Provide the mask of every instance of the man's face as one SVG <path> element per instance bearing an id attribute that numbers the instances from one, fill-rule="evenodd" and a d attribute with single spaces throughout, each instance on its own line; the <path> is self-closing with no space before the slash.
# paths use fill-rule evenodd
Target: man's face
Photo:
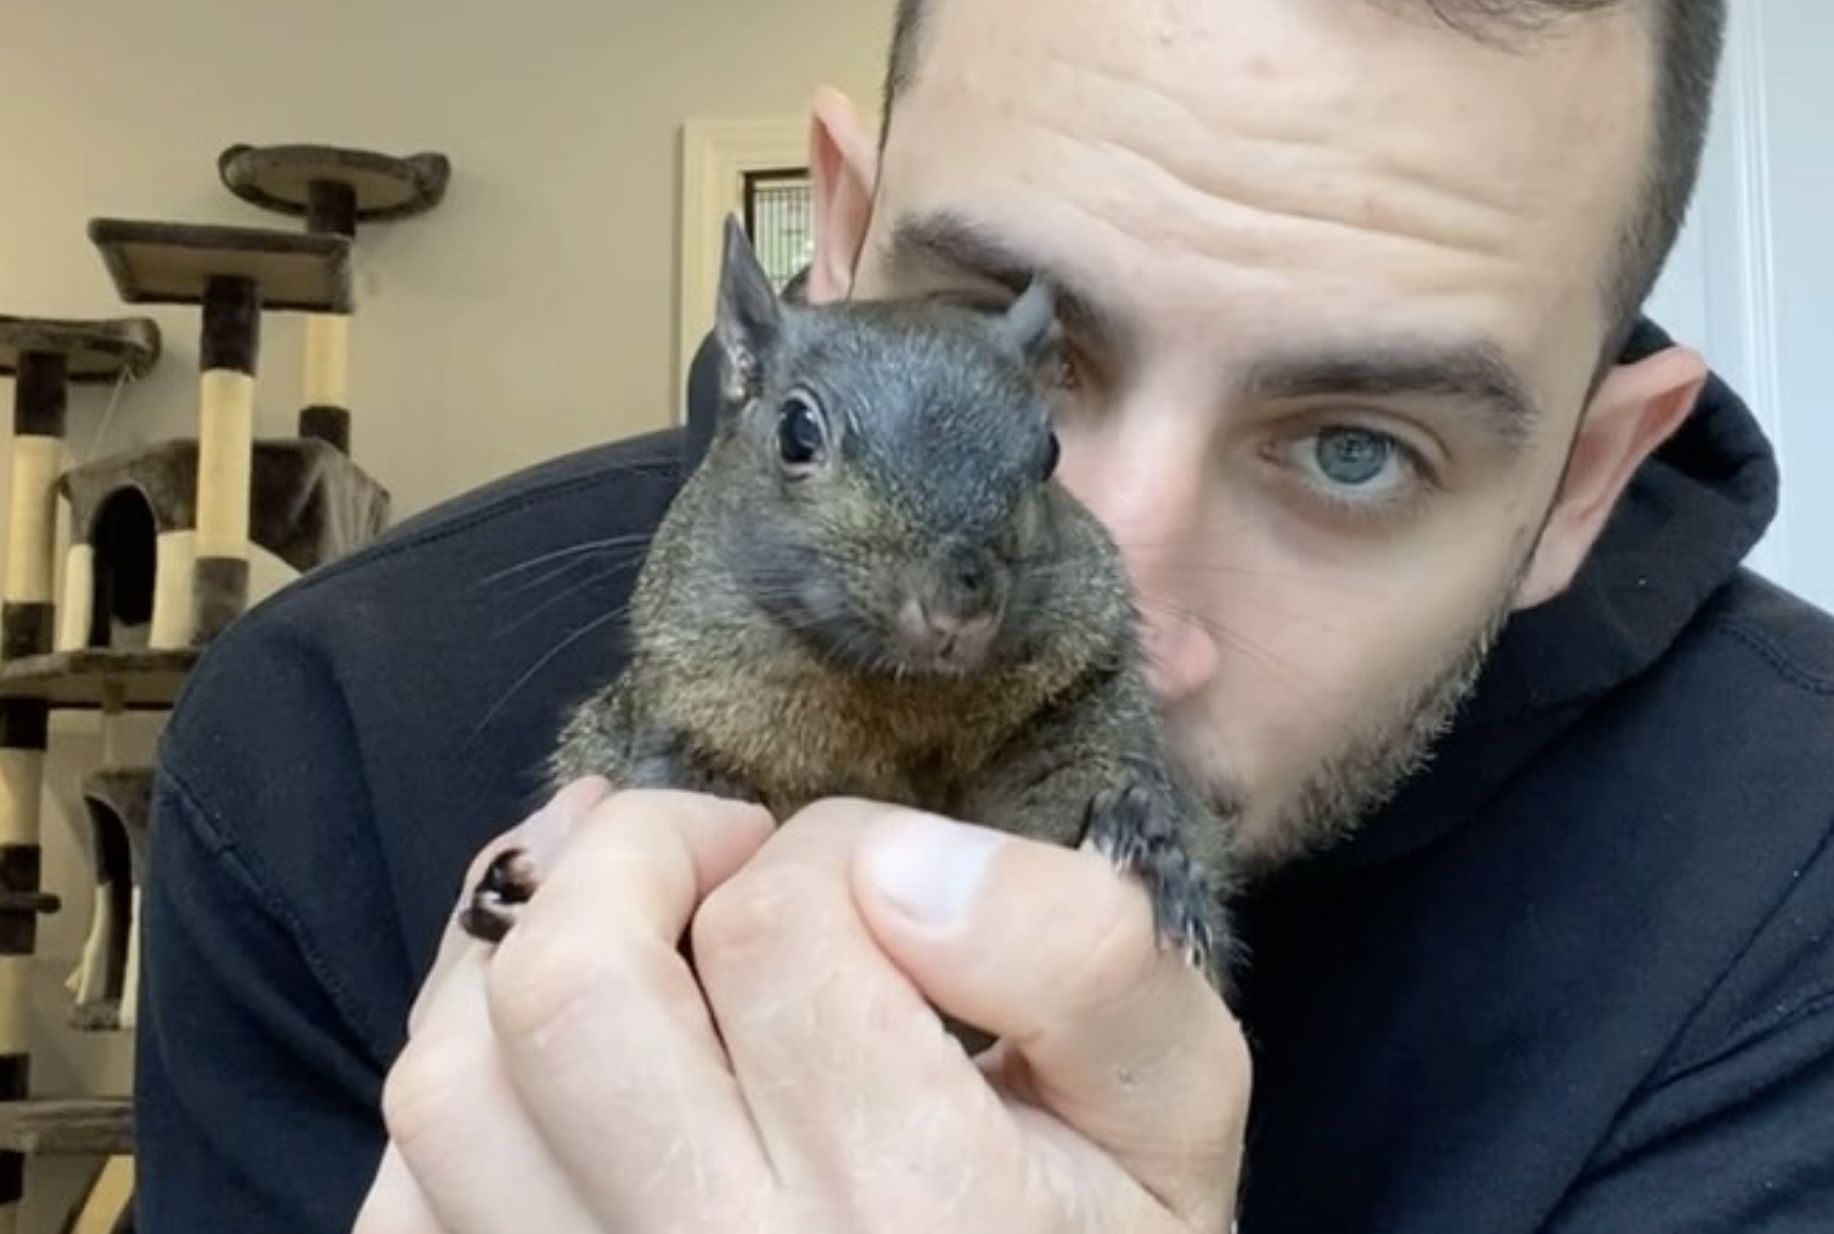
<path id="1" fill-rule="evenodd" d="M 1220 798 L 1240 803 L 1249 856 L 1271 862 L 1324 839 L 1382 795 L 1458 698 L 1499 618 L 1565 584 L 1533 563 L 1585 402 L 1605 327 L 1602 291 L 1645 160 L 1650 39 L 1634 15 L 1605 15 L 1557 25 L 1530 46 L 1490 46 L 1432 20 L 1423 4 L 1300 0 L 933 0 L 913 82 L 897 102 L 850 291 L 861 298 L 938 294 L 1000 304 L 1026 270 L 1046 272 L 1064 292 L 1066 357 L 1058 389 L 1064 482 L 1104 520 L 1124 551 L 1143 605 L 1153 678 L 1180 751 Z"/>

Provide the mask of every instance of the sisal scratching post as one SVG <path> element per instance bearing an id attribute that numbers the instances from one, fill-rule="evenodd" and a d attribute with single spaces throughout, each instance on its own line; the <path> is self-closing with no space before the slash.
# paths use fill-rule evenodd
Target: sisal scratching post
<path id="1" fill-rule="evenodd" d="M 0 656 L 9 661 L 50 652 L 54 633 L 52 591 L 56 504 L 55 486 L 62 463 L 67 393 L 67 365 L 64 355 L 29 351 L 19 357 L 15 373 L 14 440 L 3 603 L 0 607 Z M 40 813 L 43 767 L 48 735 L 48 706 L 39 700 L 0 700 L 0 1101 L 23 1101 L 29 1096 L 31 983 L 36 945 L 36 909 L 27 902 L 40 888 Z M 24 1197 L 24 1156 L 11 1152 L 0 1154 L 0 1230 L 16 1230 L 19 1206 Z"/>
<path id="2" fill-rule="evenodd" d="M 296 144 L 259 147 L 240 143 L 221 152 L 218 162 L 221 179 L 230 192 L 260 208 L 304 219 L 308 234 L 339 236 L 354 242 L 359 221 L 402 220 L 433 209 L 443 199 L 450 176 L 449 160 L 442 154 L 425 152 L 403 157 L 333 146 Z M 349 454 L 352 418 L 349 408 L 350 311 L 309 314 L 304 324 L 304 401 L 299 417 L 299 437 L 324 441 Z"/>
<path id="3" fill-rule="evenodd" d="M 205 643 L 225 629 L 246 607 L 249 571 L 249 517 L 251 486 L 255 380 L 261 308 L 260 287 L 250 278 L 220 275 L 210 278 L 205 290 L 200 351 L 199 453 L 196 486 L 197 534 L 193 572 L 194 640 Z"/>
<path id="4" fill-rule="evenodd" d="M 300 437 L 322 439 L 348 455 L 351 448 L 351 417 L 348 405 L 348 383 L 351 315 L 314 313 L 305 318 L 304 372 L 305 398 L 298 420 Z M 357 213 L 356 193 L 350 185 L 333 180 L 317 179 L 309 183 L 308 231 L 354 239 Z"/>
<path id="5" fill-rule="evenodd" d="M 49 659 L 55 642 L 56 611 L 53 599 L 58 503 L 69 384 L 115 382 L 148 371 L 160 353 L 158 329 L 150 320 L 76 321 L 0 316 L 0 373 L 14 378 L 14 423 L 5 564 L 0 589 L 0 670 L 31 669 Z M 31 985 L 39 914 L 57 911 L 57 899 L 41 891 L 40 809 L 51 700 L 49 690 L 8 682 L 0 700 L 0 1110 L 9 1114 L 27 1108 L 31 1087 Z M 8 1141 L 0 1156 L 0 1232 L 15 1230 L 25 1187 L 23 1146 Z"/>
<path id="6" fill-rule="evenodd" d="M 0 1102 L 23 1102 L 30 1094 L 30 1032 L 31 988 L 38 914 L 56 910 L 57 900 L 40 891 L 40 797 L 48 727 L 48 705 L 38 700 L 0 699 Z M 0 1152 L 0 1232 L 16 1228 L 18 1208 L 24 1194 L 24 1157 L 14 1151 Z"/>
<path id="7" fill-rule="evenodd" d="M 170 531 L 160 533 L 156 540 L 155 590 L 148 646 L 155 649 L 179 649 L 191 646 L 195 635 L 195 615 L 191 591 L 196 553 L 196 532 Z"/>
<path id="8" fill-rule="evenodd" d="M 8 660 L 50 652 L 54 639 L 54 610 L 52 596 L 56 531 L 56 484 L 62 464 L 67 392 L 67 364 L 63 354 L 29 351 L 19 357 L 15 377 L 11 488 L 3 601 L 0 605 L 0 657 Z"/>
<path id="9" fill-rule="evenodd" d="M 0 701 L 0 893 L 10 902 L 0 912 L 0 1101 L 21 1101 L 29 1097 L 31 980 L 36 939 L 36 916 L 10 903 L 17 894 L 37 890 L 39 875 L 39 807 L 48 711 L 43 703 L 21 700 Z M 0 1231 L 16 1230 L 20 1203 L 24 1196 L 24 1156 L 13 1152 L 0 1153 Z"/>

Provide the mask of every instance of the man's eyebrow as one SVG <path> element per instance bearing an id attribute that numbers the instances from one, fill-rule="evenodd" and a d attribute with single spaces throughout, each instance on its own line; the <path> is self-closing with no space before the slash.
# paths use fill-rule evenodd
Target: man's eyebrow
<path id="1" fill-rule="evenodd" d="M 1476 341 L 1450 344 L 1408 342 L 1351 349 L 1299 348 L 1254 362 L 1242 376 L 1240 386 L 1250 398 L 1424 398 L 1468 403 L 1484 414 L 1488 427 L 1508 445 L 1518 447 L 1526 444 L 1541 413 L 1521 377 L 1494 344 Z"/>
<path id="2" fill-rule="evenodd" d="M 1354 347 L 1295 347 L 1253 363 L 1238 384 L 1250 397 L 1295 399 L 1323 397 L 1372 398 L 1416 397 L 1469 403 L 1485 413 L 1487 424 L 1504 443 L 1515 448 L 1527 443 L 1540 412 L 1526 385 L 1498 348 L 1482 340 L 1449 344 L 1409 341 Z M 905 216 L 894 225 L 888 245 L 891 268 L 906 274 L 941 269 L 991 282 L 1018 296 L 1035 274 L 1050 278 L 1056 291 L 1060 321 L 1072 332 L 1119 348 L 1126 333 L 1096 301 L 1061 272 L 1045 268 L 984 227 L 956 212 L 943 210 Z"/>
<path id="3" fill-rule="evenodd" d="M 895 270 L 911 274 L 924 269 L 942 269 L 999 284 L 1016 298 L 1038 274 L 1048 278 L 1053 286 L 1059 319 L 1069 332 L 1116 345 L 1121 341 L 1119 327 L 1088 292 L 1060 270 L 1049 269 L 978 224 L 953 211 L 943 210 L 904 216 L 893 227 L 889 244 L 890 265 Z"/>

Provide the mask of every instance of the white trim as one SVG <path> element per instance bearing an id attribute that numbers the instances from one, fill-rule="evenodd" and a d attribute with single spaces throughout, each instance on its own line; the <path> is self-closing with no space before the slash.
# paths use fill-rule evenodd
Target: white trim
<path id="1" fill-rule="evenodd" d="M 805 117 L 769 119 L 688 121 L 682 127 L 679 250 L 678 318 L 674 348 L 673 422 L 681 420 L 687 370 L 695 350 L 712 326 L 720 266 L 722 229 L 727 215 L 743 209 L 743 176 L 748 172 L 808 165 L 809 122 Z"/>

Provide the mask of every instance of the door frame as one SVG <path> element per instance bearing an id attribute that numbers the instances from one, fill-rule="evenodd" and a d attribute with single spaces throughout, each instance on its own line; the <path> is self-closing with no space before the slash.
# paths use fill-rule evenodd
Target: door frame
<path id="1" fill-rule="evenodd" d="M 674 417 L 678 424 L 684 418 L 687 369 L 713 323 L 722 254 L 722 232 L 727 215 L 743 212 L 745 174 L 808 166 L 809 124 L 807 117 L 771 117 L 751 119 L 695 119 L 682 124 L 677 318 L 673 361 Z"/>

